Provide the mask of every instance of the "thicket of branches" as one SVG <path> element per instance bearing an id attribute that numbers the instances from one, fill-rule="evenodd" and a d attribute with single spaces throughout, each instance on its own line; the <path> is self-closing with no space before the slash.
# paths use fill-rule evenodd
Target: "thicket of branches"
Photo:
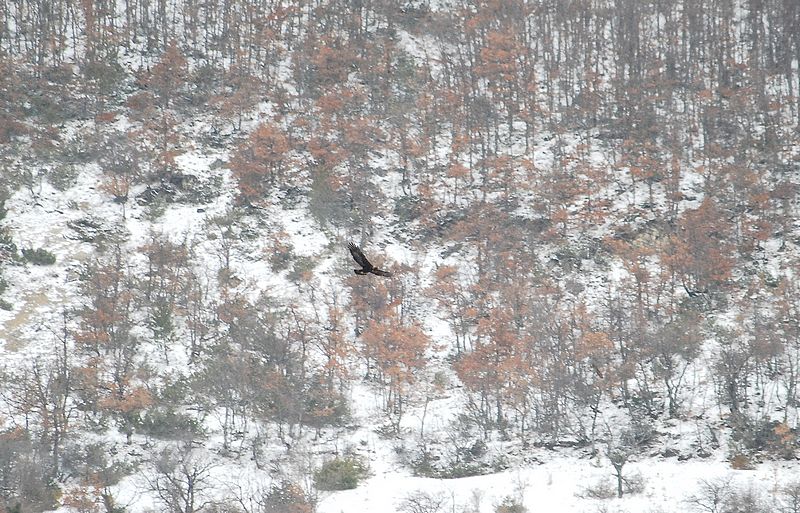
<path id="1" fill-rule="evenodd" d="M 202 270 L 192 246 L 157 235 L 137 251 L 146 257 L 146 274 L 132 273 L 123 248 L 110 243 L 82 275 L 84 303 L 52 332 L 64 350 L 4 376 L 6 403 L 25 426 L 0 432 L 2 453 L 26 455 L 1 473 L 3 499 L 48 502 L 23 493 L 33 461 L 43 465 L 42 483 L 77 473 L 63 453 L 74 430 L 115 424 L 126 436 L 201 437 L 211 415 L 223 433 L 224 450 L 258 450 L 265 437 L 276 437 L 288 446 L 305 431 L 338 424 L 347 416 L 346 391 L 358 360 L 380 390 L 390 427 L 396 432 L 411 400 L 430 401 L 436 390 L 420 392 L 426 351 L 439 342 L 449 345 L 453 372 L 466 388 L 465 420 L 484 437 L 498 431 L 527 441 L 596 440 L 601 407 L 611 400 L 627 409 L 633 424 L 691 413 L 690 370 L 707 367 L 736 444 L 731 454 L 794 455 L 800 368 L 800 294 L 791 270 L 796 267 L 800 128 L 800 3 L 793 0 L 454 1 L 439 9 L 426 2 L 350 1 L 8 1 L 0 8 L 0 155 L 3 175 L 35 196 L 42 179 L 67 188 L 74 167 L 98 163 L 104 194 L 124 205 L 141 188 L 168 201 L 200 201 L 193 179 L 175 161 L 190 145 L 226 150 L 238 189 L 235 215 L 209 221 L 219 272 Z M 231 256 L 247 231 L 240 220 L 291 194 L 303 196 L 322 227 L 375 233 L 374 219 L 386 218 L 415 249 L 446 248 L 456 264 L 439 266 L 429 287 L 409 268 L 394 282 L 343 281 L 349 294 L 304 287 L 293 304 L 266 296 L 253 300 L 240 290 Z M 153 381 L 152 346 L 164 363 L 178 356 L 195 365 L 186 382 Z M 272 233 L 269 263 L 307 282 L 310 270 Z M 430 340 L 423 331 L 423 305 L 432 305 L 451 330 L 453 340 Z M 102 490 L 114 482 L 100 462 L 84 474 Z M 16 254 L 9 235 L 0 231 L 0 255 Z M 30 158 L 41 164 L 37 175 L 26 164 Z M 181 409 L 198 404 L 193 416 Z"/>

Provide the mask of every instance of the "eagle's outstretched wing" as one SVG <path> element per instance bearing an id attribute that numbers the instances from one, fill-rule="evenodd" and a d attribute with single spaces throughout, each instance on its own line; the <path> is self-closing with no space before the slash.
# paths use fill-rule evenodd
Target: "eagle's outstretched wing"
<path id="1" fill-rule="evenodd" d="M 353 258 L 359 266 L 360 265 L 365 272 L 369 272 L 373 269 L 373 265 L 367 259 L 360 248 L 350 241 L 347 246 Z"/>

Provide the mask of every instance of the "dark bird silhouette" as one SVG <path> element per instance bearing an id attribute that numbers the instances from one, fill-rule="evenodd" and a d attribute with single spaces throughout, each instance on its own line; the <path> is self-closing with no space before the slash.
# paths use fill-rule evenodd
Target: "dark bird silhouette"
<path id="1" fill-rule="evenodd" d="M 391 276 L 391 273 L 375 267 L 371 264 L 365 256 L 360 248 L 350 241 L 347 246 L 353 258 L 363 269 L 354 269 L 354 272 L 359 275 L 365 275 L 371 273 L 380 276 L 384 276 L 386 277 Z"/>

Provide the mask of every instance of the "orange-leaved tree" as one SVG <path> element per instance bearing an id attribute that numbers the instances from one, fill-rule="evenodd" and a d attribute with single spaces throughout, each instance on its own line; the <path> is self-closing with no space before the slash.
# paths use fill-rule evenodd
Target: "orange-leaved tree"
<path id="1" fill-rule="evenodd" d="M 686 210 L 679 219 L 677 228 L 670 238 L 670 242 L 661 258 L 679 277 L 689 296 L 722 290 L 728 283 L 735 263 L 734 248 L 727 239 L 731 226 L 724 212 L 712 199 L 705 199 L 698 208 Z"/>
<path id="2" fill-rule="evenodd" d="M 245 203 L 254 203 L 261 199 L 285 177 L 284 173 L 287 168 L 287 160 L 290 149 L 290 141 L 281 128 L 273 123 L 261 123 L 235 151 L 231 158 L 229 166 L 234 176 L 237 180 L 240 196 Z"/>
<path id="3" fill-rule="evenodd" d="M 513 312 L 502 306 L 495 306 L 490 308 L 489 312 L 478 320 L 475 348 L 471 352 L 463 354 L 455 364 L 456 373 L 471 395 L 470 404 L 475 414 L 474 420 L 483 428 L 486 434 L 492 426 L 503 426 L 505 422 L 505 406 L 515 400 L 523 399 L 515 393 L 520 390 L 515 386 L 525 381 L 534 369 L 527 369 L 522 358 L 522 339 L 514 328 Z"/>
<path id="4" fill-rule="evenodd" d="M 414 324 L 401 325 L 396 317 L 390 314 L 389 318 L 381 321 L 372 320 L 367 326 L 362 336 L 363 343 L 376 365 L 381 383 L 385 388 L 385 407 L 393 421 L 394 427 L 399 429 L 399 424 L 410 388 L 417 380 L 418 373 L 425 367 L 426 361 L 425 353 L 431 345 L 431 340 L 420 327 Z"/>

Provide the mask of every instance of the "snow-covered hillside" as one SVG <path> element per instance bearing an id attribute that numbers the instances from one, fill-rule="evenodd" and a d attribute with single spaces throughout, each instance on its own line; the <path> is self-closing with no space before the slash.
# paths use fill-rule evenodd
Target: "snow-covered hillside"
<path id="1" fill-rule="evenodd" d="M 800 219 L 800 85 L 800 4 L 735 0 L 637 2 L 413 1 L 82 2 L 10 2 L 0 19 L 0 511 L 326 513 L 714 512 L 800 511 L 798 444 L 800 361 Z M 391 277 L 357 274 L 346 244 L 351 241 Z"/>

